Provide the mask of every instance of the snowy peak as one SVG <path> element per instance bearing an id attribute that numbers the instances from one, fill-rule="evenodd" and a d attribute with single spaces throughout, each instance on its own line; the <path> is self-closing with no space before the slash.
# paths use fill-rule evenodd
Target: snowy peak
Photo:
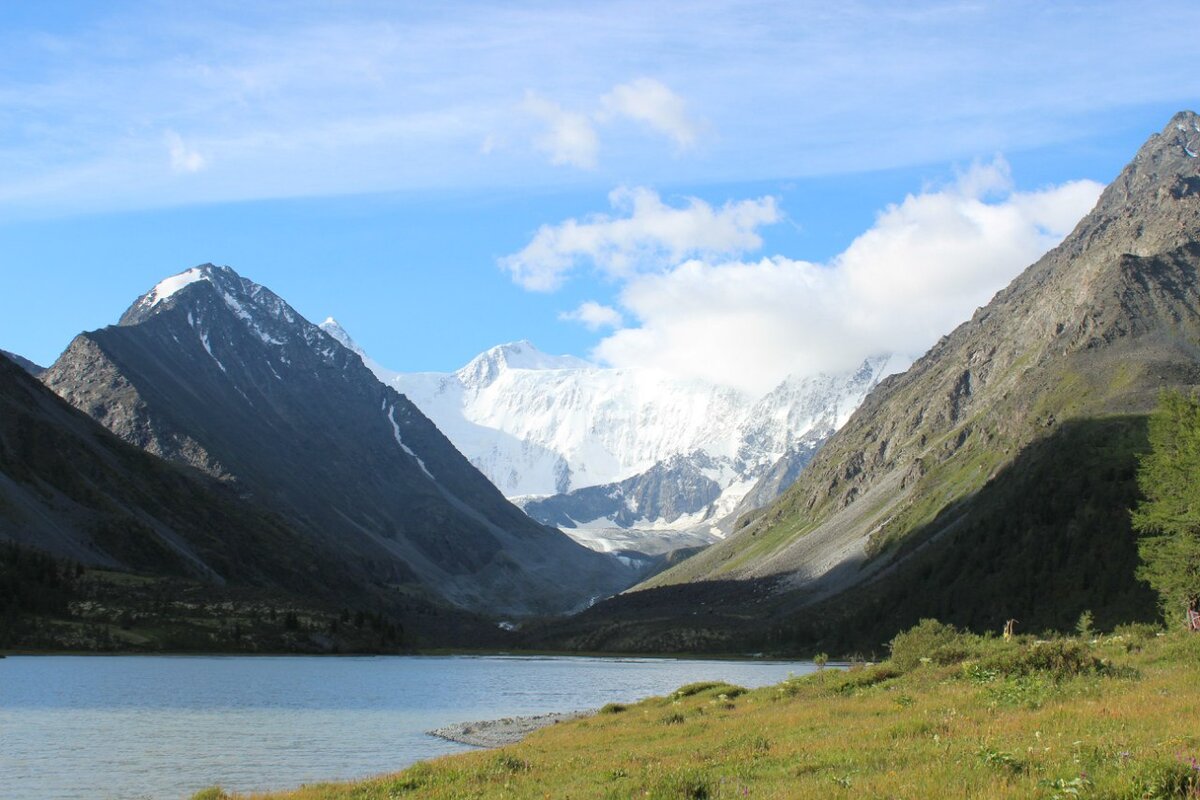
<path id="1" fill-rule="evenodd" d="M 478 386 L 490 384 L 503 372 L 510 370 L 532 370 L 536 371 L 557 370 L 579 370 L 594 369 L 595 365 L 577 357 L 568 355 L 556 356 L 543 353 L 527 340 L 499 345 L 488 350 L 476 357 L 455 373 L 467 386 Z"/>
<path id="2" fill-rule="evenodd" d="M 307 320 L 271 290 L 240 275 L 229 267 L 203 264 L 162 280 L 130 306 L 118 322 L 122 326 L 138 325 L 160 315 L 171 314 L 184 318 L 210 356 L 224 369 L 222 358 L 215 350 L 237 350 L 233 330 L 240 329 L 271 349 L 276 359 L 287 361 L 287 349 L 296 346 L 312 350 L 326 363 L 338 361 L 339 344 L 318 327 Z"/>
<path id="3" fill-rule="evenodd" d="M 361 356 L 365 355 L 363 350 L 352 338 L 340 323 L 334 318 L 330 316 L 318 326 L 345 347 Z"/>

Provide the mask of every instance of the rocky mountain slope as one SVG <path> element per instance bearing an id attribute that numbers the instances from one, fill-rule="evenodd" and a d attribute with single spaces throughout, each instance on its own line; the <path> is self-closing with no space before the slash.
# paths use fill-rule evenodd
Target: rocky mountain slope
<path id="1" fill-rule="evenodd" d="M 482 354 L 454 373 L 399 374 L 375 363 L 331 317 L 321 327 L 359 354 L 381 379 L 413 400 L 478 468 L 537 520 L 559 527 L 578 540 L 603 551 L 627 546 L 649 552 L 711 542 L 727 534 L 739 514 L 774 499 L 832 431 L 842 424 L 865 395 L 883 377 L 908 363 L 893 357 L 871 358 L 856 370 L 836 375 L 792 376 L 758 400 L 731 389 L 696 380 L 683 380 L 648 370 L 603 368 L 574 357 L 545 355 L 527 341 L 501 345 Z"/>
<path id="2" fill-rule="evenodd" d="M 278 588 L 329 598 L 331 591 L 350 593 L 351 580 L 346 570 L 330 569 L 318 578 L 309 566 L 329 558 L 322 547 L 296 534 L 278 517 L 242 501 L 230 487 L 189 468 L 168 464 L 122 441 L 59 398 L 12 361 L 0 355 L 0 538 L 82 564 L 198 579 L 219 585 L 235 583 Z"/>
<path id="3" fill-rule="evenodd" d="M 229 483 L 242 495 L 279 513 L 290 526 L 335 555 L 335 562 L 376 583 L 423 589 L 459 607 L 499 614 L 562 613 L 620 588 L 630 577 L 617 561 L 582 548 L 555 530 L 537 524 L 509 503 L 402 394 L 380 384 L 357 356 L 299 314 L 274 293 L 224 267 L 203 265 L 162 281 L 127 310 L 117 325 L 79 335 L 42 378 L 48 387 L 130 443 L 162 457 L 190 465 Z"/>
<path id="4" fill-rule="evenodd" d="M 1183 111 L 1146 143 L 1065 241 L 1033 265 L 902 374 L 884 380 L 816 456 L 784 496 L 738 533 L 649 582 L 645 599 L 623 598 L 593 615 L 613 628 L 661 609 L 693 607 L 700 597 L 729 612 L 727 628 L 754 617 L 759 627 L 808 628 L 823 615 L 862 624 L 939 611 L 953 621 L 989 625 L 1006 614 L 1033 624 L 1058 624 L 1094 604 L 1099 612 L 1137 603 L 1127 513 L 1138 448 L 1144 446 L 1144 416 L 1163 387 L 1200 386 L 1200 117 Z"/>

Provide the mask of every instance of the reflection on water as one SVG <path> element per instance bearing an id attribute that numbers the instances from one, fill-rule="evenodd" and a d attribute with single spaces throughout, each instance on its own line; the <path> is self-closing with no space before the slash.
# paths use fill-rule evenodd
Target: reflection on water
<path id="1" fill-rule="evenodd" d="M 288 788 L 315 781 L 356 778 L 399 769 L 417 760 L 470 748 L 424 735 L 424 731 L 454 722 L 587 708 L 664 693 L 697 680 L 723 680 L 755 688 L 813 669 L 805 663 L 561 657 L 76 657 L 11 657 L 0 661 L 0 788 L 9 800 L 97 798 L 181 798 L 215 782 L 236 791 Z"/>

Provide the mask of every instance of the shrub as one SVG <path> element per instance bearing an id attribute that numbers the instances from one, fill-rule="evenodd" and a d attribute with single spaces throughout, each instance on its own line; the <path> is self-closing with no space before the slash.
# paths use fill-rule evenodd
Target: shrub
<path id="1" fill-rule="evenodd" d="M 1076 626 L 1076 631 L 1081 638 L 1086 639 L 1091 639 L 1094 634 L 1093 626 L 1094 618 L 1091 610 L 1084 610 L 1079 617 Z"/>
<path id="2" fill-rule="evenodd" d="M 733 698 L 745 694 L 748 690 L 742 687 L 719 681 L 705 681 L 685 685 L 673 692 L 671 697 L 676 700 L 708 692 L 713 692 L 724 695 L 728 698 Z"/>
<path id="3" fill-rule="evenodd" d="M 979 669 L 993 671 L 1003 676 L 1016 677 L 1027 676 L 1037 673 L 1047 674 L 1057 680 L 1085 674 L 1112 674 L 1114 670 L 1110 664 L 1095 657 L 1087 646 L 1079 642 L 1063 640 L 1036 642 L 1030 646 L 995 653 L 979 662 Z"/>
<path id="4" fill-rule="evenodd" d="M 684 771 L 664 777 L 648 791 L 645 796 L 654 800 L 707 800 L 715 796 L 710 778 L 702 772 L 694 771 Z"/>
<path id="5" fill-rule="evenodd" d="M 1193 798 L 1200 795 L 1200 770 L 1194 762 L 1186 760 L 1173 761 L 1175 762 L 1159 761 L 1144 765 L 1133 778 L 1127 790 L 1117 796 L 1124 800 L 1169 800 L 1173 798 Z"/>
<path id="6" fill-rule="evenodd" d="M 204 789 L 192 795 L 191 800 L 228 800 L 229 796 L 220 786 L 213 786 Z"/>
<path id="7" fill-rule="evenodd" d="M 611 702 L 606 704 L 599 709 L 599 713 L 606 714 L 615 714 L 623 712 L 627 710 L 627 706 L 620 703 Z"/>
<path id="8" fill-rule="evenodd" d="M 501 752 L 496 755 L 492 763 L 496 771 L 506 773 L 514 774 L 529 771 L 531 767 L 528 762 L 507 753 Z"/>
<path id="9" fill-rule="evenodd" d="M 935 651 L 954 645 L 959 641 L 960 633 L 952 626 L 944 624 L 934 619 L 922 619 L 917 625 L 893 638 L 890 644 L 892 663 L 901 671 L 908 671 L 919 666 L 923 659 L 931 660 Z"/>

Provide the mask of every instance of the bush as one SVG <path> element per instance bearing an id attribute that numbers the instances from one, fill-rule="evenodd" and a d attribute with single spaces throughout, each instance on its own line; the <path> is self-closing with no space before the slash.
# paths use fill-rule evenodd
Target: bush
<path id="1" fill-rule="evenodd" d="M 946 649 L 960 643 L 960 634 L 957 629 L 933 619 L 922 619 L 916 626 L 899 634 L 893 638 L 890 644 L 892 664 L 902 671 L 908 671 L 933 660 L 934 652 L 942 649 L 941 657 L 952 656 Z M 946 661 L 942 663 L 953 663 L 953 661 Z"/>
<path id="2" fill-rule="evenodd" d="M 1058 680 L 1085 674 L 1111 674 L 1115 671 L 1110 664 L 1095 657 L 1087 646 L 1079 642 L 1066 640 L 1056 640 L 1045 642 L 1036 642 L 1030 646 L 995 653 L 980 661 L 978 667 L 983 670 L 990 671 L 1009 677 L 1022 677 L 1037 673 L 1046 674 Z"/>
<path id="3" fill-rule="evenodd" d="M 719 681 L 705 681 L 685 685 L 673 692 L 671 698 L 677 700 L 707 692 L 724 695 L 728 698 L 733 698 L 745 694 L 748 690 L 742 687 Z"/>
<path id="4" fill-rule="evenodd" d="M 220 786 L 213 786 L 204 789 L 192 795 L 191 800 L 228 800 L 229 796 Z"/>
<path id="5" fill-rule="evenodd" d="M 1132 780 L 1128 790 L 1117 796 L 1122 800 L 1168 800 L 1172 798 L 1193 798 L 1200 795 L 1200 769 L 1195 762 L 1181 760 L 1172 762 L 1162 761 L 1143 766 Z"/>
<path id="6" fill-rule="evenodd" d="M 623 712 L 627 710 L 627 706 L 620 703 L 611 702 L 606 704 L 599 709 L 599 713 L 606 714 L 615 714 Z"/>
<path id="7" fill-rule="evenodd" d="M 652 800 L 706 800 L 714 796 L 711 779 L 702 772 L 694 771 L 684 771 L 665 777 L 644 794 Z"/>

